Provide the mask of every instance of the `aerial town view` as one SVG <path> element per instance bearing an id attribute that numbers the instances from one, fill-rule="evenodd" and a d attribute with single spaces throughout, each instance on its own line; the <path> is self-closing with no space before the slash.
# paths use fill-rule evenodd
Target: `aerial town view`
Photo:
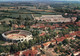
<path id="1" fill-rule="evenodd" d="M 80 0 L 0 0 L 0 56 L 80 56 Z"/>

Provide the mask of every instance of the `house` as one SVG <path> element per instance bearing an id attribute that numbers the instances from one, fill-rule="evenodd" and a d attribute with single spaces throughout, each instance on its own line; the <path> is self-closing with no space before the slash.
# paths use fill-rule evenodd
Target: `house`
<path id="1" fill-rule="evenodd" d="M 46 33 L 42 33 L 38 36 L 42 36 L 46 35 Z"/>
<path id="2" fill-rule="evenodd" d="M 78 19 L 76 17 L 72 17 L 72 22 L 74 22 Z"/>
<path id="3" fill-rule="evenodd" d="M 62 42 L 65 38 L 66 37 L 62 37 L 60 38 L 56 38 L 57 43 L 58 42 Z"/>
<path id="4" fill-rule="evenodd" d="M 80 22 L 76 22 L 76 25 L 79 26 L 80 26 Z"/>
<path id="5" fill-rule="evenodd" d="M 28 55 L 32 56 L 36 56 L 38 52 L 38 50 L 29 50 L 25 51 L 21 54 L 24 56 L 30 56 Z"/>
<path id="6" fill-rule="evenodd" d="M 45 42 L 47 43 L 43 43 L 44 49 L 47 49 L 51 42 Z"/>
<path id="7" fill-rule="evenodd" d="M 70 22 L 72 20 L 69 18 L 65 18 L 61 15 L 43 15 L 40 17 L 35 17 L 35 20 L 39 20 L 49 22 Z"/>
<path id="8" fill-rule="evenodd" d="M 20 25 L 19 28 L 24 28 L 25 30 L 25 26 L 24 25 Z"/>
<path id="9" fill-rule="evenodd" d="M 37 28 L 37 26 L 36 25 L 32 25 L 32 26 L 29 27 L 31 28 Z"/>
<path id="10" fill-rule="evenodd" d="M 15 28 L 24 28 L 25 30 L 25 26 L 23 25 L 21 25 L 13 24 L 12 26 Z"/>
<path id="11" fill-rule="evenodd" d="M 20 51 L 15 53 L 14 56 L 27 56 L 32 55 L 30 56 L 34 56 L 39 52 L 36 50 L 27 50 L 23 51 Z"/>
<path id="12" fill-rule="evenodd" d="M 75 54 L 74 52 L 74 56 L 80 56 L 80 52 L 76 52 Z"/>
<path id="13" fill-rule="evenodd" d="M 16 56 L 20 56 L 20 50 L 19 52 L 17 52 L 13 55 Z"/>
<path id="14" fill-rule="evenodd" d="M 16 28 L 20 27 L 16 24 L 11 25 L 15 28 Z"/>

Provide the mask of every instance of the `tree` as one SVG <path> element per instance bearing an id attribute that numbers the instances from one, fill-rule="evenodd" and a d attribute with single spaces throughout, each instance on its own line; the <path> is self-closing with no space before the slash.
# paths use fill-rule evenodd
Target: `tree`
<path id="1" fill-rule="evenodd" d="M 33 44 L 34 46 L 34 41 L 33 40 L 29 40 L 29 46 L 30 48 Z"/>
<path id="2" fill-rule="evenodd" d="M 9 26 L 11 27 L 13 23 L 11 22 L 13 21 L 8 21 L 10 22 Z"/>
<path id="3" fill-rule="evenodd" d="M 61 42 L 65 45 L 69 43 L 68 40 L 69 39 L 65 39 Z"/>
<path id="4" fill-rule="evenodd" d="M 65 52 L 65 49 L 61 47 L 60 48 L 60 52 Z"/>
<path id="5" fill-rule="evenodd" d="M 36 39 L 36 43 L 38 43 L 39 45 L 40 41 L 40 39 L 37 35 Z"/>
<path id="6" fill-rule="evenodd" d="M 57 52 L 58 50 L 58 48 L 55 48 L 54 51 Z"/>
<path id="7" fill-rule="evenodd" d="M 18 46 L 14 44 L 12 46 L 11 44 L 10 52 L 13 53 L 17 52 L 18 50 Z"/>
<path id="8" fill-rule="evenodd" d="M 23 43 L 19 43 L 18 46 L 18 50 L 25 50 L 26 48 L 25 44 Z"/>
<path id="9" fill-rule="evenodd" d="M 46 41 L 48 41 L 50 37 L 49 35 L 45 35 Z"/>
<path id="10" fill-rule="evenodd" d="M 19 19 L 20 21 L 22 17 L 20 16 L 22 15 L 19 15 Z"/>
<path id="11" fill-rule="evenodd" d="M 44 48 L 44 46 L 45 45 L 41 44 L 41 48 Z"/>
<path id="12" fill-rule="evenodd" d="M 49 46 L 47 47 L 52 48 L 56 45 L 53 45 L 51 42 Z"/>
<path id="13" fill-rule="evenodd" d="M 62 42 L 61 42 L 57 45 L 60 46 L 62 45 Z"/>
<path id="14" fill-rule="evenodd" d="M 5 52 L 10 52 L 10 46 L 5 46 L 4 49 L 5 47 Z"/>
<path id="15" fill-rule="evenodd" d="M 60 54 L 62 55 L 58 55 L 61 56 L 67 56 L 64 54 Z"/>
<path id="16" fill-rule="evenodd" d="M 0 53 L 1 53 L 5 51 L 4 47 L 0 46 Z"/>
<path id="17" fill-rule="evenodd" d="M 35 36 L 39 34 L 39 31 L 35 30 L 37 31 L 32 31 L 32 35 Z"/>
<path id="18" fill-rule="evenodd" d="M 71 56 L 74 56 L 73 52 Z"/>

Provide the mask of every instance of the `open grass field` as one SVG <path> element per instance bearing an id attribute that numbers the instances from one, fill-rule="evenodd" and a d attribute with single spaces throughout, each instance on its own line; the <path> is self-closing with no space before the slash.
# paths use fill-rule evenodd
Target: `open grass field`
<path id="1" fill-rule="evenodd" d="M 10 30 L 10 27 L 5 27 L 1 25 L 0 26 L 0 33 L 2 33 L 6 31 Z"/>
<path id="2" fill-rule="evenodd" d="M 1 20 L 0 21 L 6 21 L 6 22 L 14 20 L 15 19 L 9 18 L 5 18 Z"/>
<path id="3" fill-rule="evenodd" d="M 1 20 L 0 21 L 1 22 L 6 22 L 4 23 L 9 24 L 11 22 L 9 21 L 14 21 L 16 19 L 9 18 L 5 18 Z"/>
<path id="4" fill-rule="evenodd" d="M 43 15 L 39 14 L 33 14 L 34 17 L 41 17 Z"/>
<path id="5" fill-rule="evenodd" d="M 3 11 L 0 12 L 4 12 L 6 15 L 6 12 L 8 16 L 13 17 L 19 17 L 19 15 L 22 15 L 22 18 L 25 18 L 27 14 L 31 15 L 29 14 L 35 14 L 33 15 L 38 17 L 42 15 L 50 15 L 61 14 L 59 13 L 53 12 L 41 11 L 35 10 L 23 9 L 13 9 L 15 10 L 11 10 L 5 11 L 7 10 Z"/>
<path id="6" fill-rule="evenodd" d="M 0 39 L 0 44 L 4 44 L 6 42 L 1 40 Z"/>

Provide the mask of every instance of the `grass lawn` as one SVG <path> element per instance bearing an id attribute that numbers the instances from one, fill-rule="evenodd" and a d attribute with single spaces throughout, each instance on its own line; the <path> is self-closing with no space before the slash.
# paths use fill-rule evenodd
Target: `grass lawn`
<path id="1" fill-rule="evenodd" d="M 10 27 L 5 27 L 1 25 L 0 26 L 0 32 L 1 34 L 6 31 L 10 30 Z"/>
<path id="2" fill-rule="evenodd" d="M 43 15 L 39 14 L 33 14 L 34 17 L 41 17 Z"/>
<path id="3" fill-rule="evenodd" d="M 4 44 L 6 42 L 1 40 L 0 39 L 0 44 Z"/>

